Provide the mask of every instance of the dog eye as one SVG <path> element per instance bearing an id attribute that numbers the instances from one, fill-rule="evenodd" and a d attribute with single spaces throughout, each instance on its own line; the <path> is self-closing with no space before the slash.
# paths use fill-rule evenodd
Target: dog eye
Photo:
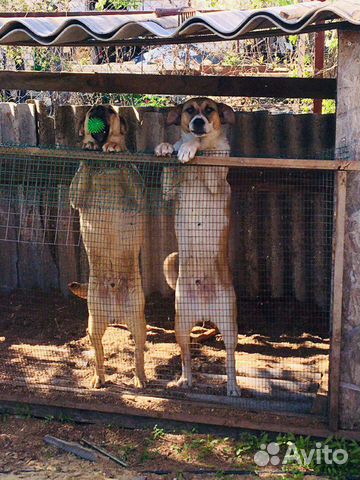
<path id="1" fill-rule="evenodd" d="M 195 112 L 195 108 L 192 106 L 188 108 L 187 107 L 186 112 L 189 114 L 193 114 Z"/>
<path id="2" fill-rule="evenodd" d="M 205 113 L 205 114 L 209 115 L 210 114 L 215 110 L 211 107 L 209 105 L 207 108 L 206 106 Z"/>

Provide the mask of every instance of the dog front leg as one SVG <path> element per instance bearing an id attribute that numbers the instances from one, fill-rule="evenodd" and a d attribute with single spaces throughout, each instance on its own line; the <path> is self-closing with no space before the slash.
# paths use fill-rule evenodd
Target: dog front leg
<path id="1" fill-rule="evenodd" d="M 196 154 L 200 147 L 200 140 L 197 138 L 195 138 L 191 140 L 181 144 L 178 150 L 178 155 L 177 155 L 180 162 L 185 163 L 189 161 L 194 158 Z"/>

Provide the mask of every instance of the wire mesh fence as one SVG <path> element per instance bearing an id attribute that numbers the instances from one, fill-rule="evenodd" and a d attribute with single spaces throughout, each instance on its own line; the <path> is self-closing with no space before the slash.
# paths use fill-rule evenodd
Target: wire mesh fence
<path id="1" fill-rule="evenodd" d="M 131 161 L 112 161 L 80 162 L 66 158 L 29 158 L 25 153 L 2 159 L 0 189 L 0 237 L 3 261 L 3 289 L 15 276 L 17 289 L 1 296 L 0 389 L 39 388 L 51 397 L 51 392 L 65 392 L 87 396 L 91 387 L 101 387 L 101 402 L 112 402 L 119 391 L 133 391 L 134 387 L 151 395 L 227 403 L 244 408 L 309 412 L 325 408 L 328 384 L 333 223 L 334 171 L 257 169 L 180 165 L 170 159 L 165 164 L 137 162 L 141 156 L 131 155 Z"/>

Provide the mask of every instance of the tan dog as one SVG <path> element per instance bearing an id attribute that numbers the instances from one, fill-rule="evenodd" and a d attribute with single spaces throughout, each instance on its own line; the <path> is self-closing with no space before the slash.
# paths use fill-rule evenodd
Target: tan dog
<path id="1" fill-rule="evenodd" d="M 181 348 L 182 364 L 182 376 L 175 384 L 179 386 L 192 386 L 190 343 L 190 333 L 194 325 L 200 322 L 209 321 L 221 330 L 227 354 L 226 368 L 227 374 L 227 394 L 233 396 L 241 395 L 236 382 L 235 351 L 238 333 L 236 299 L 228 259 L 229 212 L 231 191 L 226 179 L 228 171 L 227 167 L 209 167 L 194 166 L 182 169 L 180 176 L 174 174 L 179 170 L 165 168 L 163 175 L 163 186 L 165 198 L 176 198 L 175 228 L 180 252 L 169 255 L 164 262 L 164 271 L 167 282 L 176 292 L 176 308 L 175 329 L 177 341 Z M 199 150 L 216 150 L 228 155 L 230 148 L 222 127 L 222 123 L 233 123 L 235 119 L 234 110 L 223 104 L 218 104 L 207 98 L 192 99 L 170 111 L 168 115 L 167 124 L 181 124 L 182 139 L 173 146 L 167 143 L 160 144 L 155 150 L 157 156 L 169 155 L 175 150 L 180 161 L 186 162 L 192 159 Z"/>
<path id="2" fill-rule="evenodd" d="M 79 210 L 81 232 L 90 265 L 88 292 L 88 331 L 91 342 L 95 350 L 95 374 L 90 386 L 98 388 L 105 382 L 104 361 L 102 338 L 109 323 L 121 322 L 127 324 L 135 342 L 135 387 L 143 387 L 146 381 L 144 369 L 144 350 L 146 338 L 146 326 L 144 312 L 145 303 L 139 267 L 139 256 L 143 238 L 144 220 L 142 216 L 143 206 L 143 195 L 140 178 L 136 171 L 131 168 L 96 168 L 83 161 L 73 179 L 70 188 L 70 199 L 72 207 Z M 85 124 L 84 148 L 102 147 L 106 151 L 113 151 L 125 150 L 124 127 L 125 123 L 110 106 L 101 108 L 108 122 L 107 127 L 108 135 L 101 138 L 93 138 L 87 130 L 87 120 L 92 111 L 98 113 L 94 108 L 86 115 Z"/>

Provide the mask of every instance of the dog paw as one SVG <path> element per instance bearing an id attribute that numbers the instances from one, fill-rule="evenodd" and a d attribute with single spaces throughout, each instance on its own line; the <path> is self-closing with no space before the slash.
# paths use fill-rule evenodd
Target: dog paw
<path id="1" fill-rule="evenodd" d="M 92 379 L 90 384 L 91 388 L 95 388 L 98 389 L 102 387 L 105 383 L 105 379 L 103 375 L 99 376 L 99 375 L 95 373 Z"/>
<path id="2" fill-rule="evenodd" d="M 198 144 L 189 142 L 181 145 L 178 152 L 178 158 L 180 162 L 185 163 L 189 161 L 194 158 L 198 149 Z"/>
<path id="3" fill-rule="evenodd" d="M 92 150 L 97 150 L 98 148 L 97 144 L 94 142 L 89 141 L 87 142 L 83 142 L 82 147 L 83 149 Z"/>
<path id="4" fill-rule="evenodd" d="M 234 385 L 229 385 L 228 383 L 227 388 L 227 396 L 236 397 L 241 397 L 241 390 L 236 384 Z"/>
<path id="5" fill-rule="evenodd" d="M 124 146 L 123 148 L 122 144 L 115 142 L 108 142 L 104 144 L 102 148 L 104 152 L 119 152 L 124 151 Z"/>
<path id="6" fill-rule="evenodd" d="M 190 388 L 192 385 L 192 380 L 193 379 L 182 376 L 177 380 L 172 381 L 167 384 L 167 387 L 171 388 L 171 387 Z"/>
<path id="7" fill-rule="evenodd" d="M 136 375 L 134 377 L 134 384 L 135 388 L 140 389 L 145 388 L 146 384 L 146 377 L 141 378 Z"/>
<path id="8" fill-rule="evenodd" d="M 171 156 L 174 150 L 173 145 L 172 145 L 169 143 L 162 143 L 155 147 L 154 154 L 159 157 L 164 157 Z"/>

